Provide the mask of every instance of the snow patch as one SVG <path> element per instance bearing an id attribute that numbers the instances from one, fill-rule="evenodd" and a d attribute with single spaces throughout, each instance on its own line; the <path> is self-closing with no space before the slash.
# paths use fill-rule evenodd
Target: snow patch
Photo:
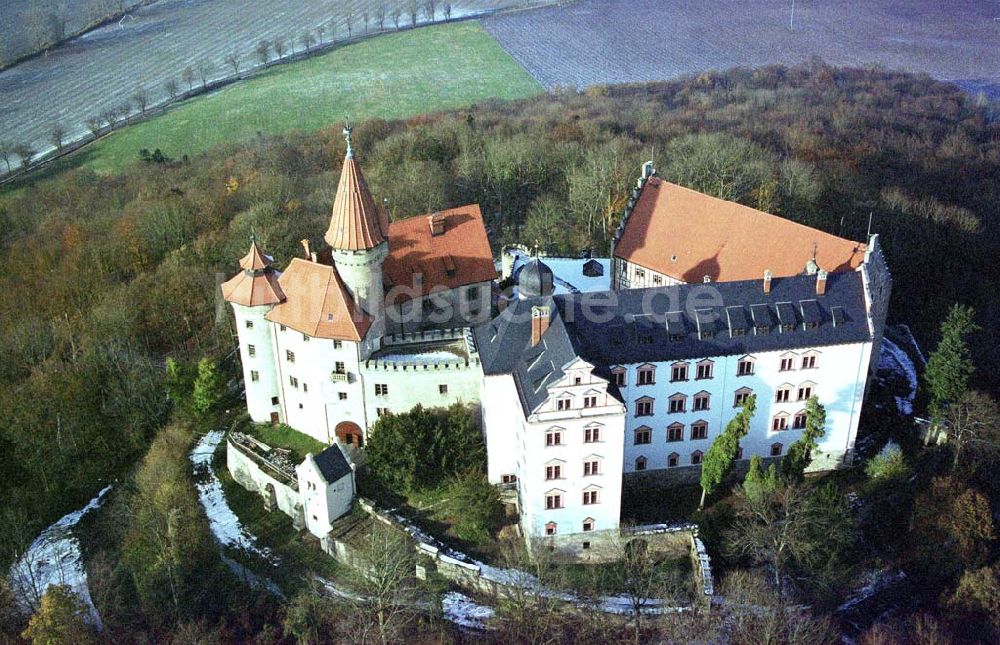
<path id="1" fill-rule="evenodd" d="M 40 533 L 19 560 L 9 570 L 9 580 L 17 602 L 24 611 L 33 612 L 37 607 L 42 596 L 50 585 L 65 584 L 88 606 L 90 623 L 101 629 L 101 620 L 90 596 L 79 542 L 71 531 L 87 513 L 101 506 L 105 496 L 111 489 L 110 485 L 103 489 L 82 508 L 66 515 Z"/>
<path id="2" fill-rule="evenodd" d="M 194 474 L 200 481 L 196 484 L 199 500 L 209 520 L 211 531 L 221 545 L 247 550 L 260 556 L 277 567 L 277 558 L 267 549 L 257 545 L 256 538 L 245 529 L 226 501 L 222 487 L 212 465 L 212 460 L 216 449 L 224 437 L 224 430 L 216 430 L 208 433 L 201 438 L 190 454 Z"/>
<path id="3" fill-rule="evenodd" d="M 443 617 L 450 622 L 463 627 L 481 630 L 487 629 L 487 623 L 494 615 L 494 611 L 491 607 L 479 604 L 463 594 L 451 591 L 442 596 L 442 607 Z"/>
<path id="4" fill-rule="evenodd" d="M 887 338 L 883 338 L 880 349 L 878 369 L 902 376 L 909 384 L 910 393 L 905 397 L 895 397 L 898 410 L 903 415 L 909 416 L 913 414 L 913 402 L 917 393 L 918 381 L 916 368 L 912 360 L 907 353 L 900 348 L 897 344 Z"/>
<path id="5" fill-rule="evenodd" d="M 554 285 L 554 294 L 580 293 L 610 291 L 611 287 L 610 258 L 592 258 L 601 264 L 603 271 L 603 275 L 594 277 L 583 275 L 583 267 L 585 263 L 589 262 L 591 258 L 538 257 L 553 271 Z M 509 251 L 514 255 L 514 262 L 512 266 L 512 273 L 516 273 L 519 269 L 534 257 L 522 251 L 513 249 Z"/>
<path id="6" fill-rule="evenodd" d="M 907 577 L 903 571 L 887 572 L 889 571 L 877 571 L 869 575 L 869 580 L 850 598 L 837 608 L 836 612 L 843 612 L 851 609 L 861 603 L 867 600 L 886 588 L 898 583 Z"/>

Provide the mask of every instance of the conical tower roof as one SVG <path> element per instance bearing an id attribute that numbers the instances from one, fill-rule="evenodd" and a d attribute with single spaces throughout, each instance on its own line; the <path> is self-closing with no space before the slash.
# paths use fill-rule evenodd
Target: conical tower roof
<path id="1" fill-rule="evenodd" d="M 248 253 L 241 259 L 239 263 L 242 270 L 232 278 L 221 285 L 223 296 L 226 301 L 250 307 L 265 305 L 273 305 L 283 301 L 285 296 L 278 282 L 279 275 L 271 266 L 274 260 L 261 250 L 255 238 L 251 238 L 251 247 Z"/>
<path id="2" fill-rule="evenodd" d="M 265 254 L 260 248 L 255 239 L 253 238 L 250 250 L 239 262 L 240 267 L 248 271 L 260 271 L 273 264 L 273 258 Z"/>
<path id="3" fill-rule="evenodd" d="M 330 224 L 324 239 L 335 250 L 359 251 L 373 248 L 386 241 L 386 234 L 379 209 L 370 192 L 360 167 L 355 158 L 351 142 L 351 129 L 349 125 L 343 130 L 347 141 L 347 151 L 333 207 Z"/>

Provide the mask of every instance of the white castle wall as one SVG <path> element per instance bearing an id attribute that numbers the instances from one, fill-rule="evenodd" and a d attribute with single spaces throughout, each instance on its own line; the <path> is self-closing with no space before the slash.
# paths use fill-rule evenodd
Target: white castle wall
<path id="1" fill-rule="evenodd" d="M 272 412 L 280 412 L 281 406 L 272 402 L 272 398 L 280 395 L 275 362 L 271 323 L 264 318 L 273 306 L 248 307 L 232 303 L 240 349 L 240 354 L 246 391 L 246 397 L 249 414 L 254 421 L 261 423 L 270 421 Z M 254 356 L 249 355 L 249 346 L 254 346 Z M 257 379 L 253 379 L 253 372 L 257 372 Z M 253 327 L 248 327 L 249 322 Z"/>
<path id="2" fill-rule="evenodd" d="M 274 491 L 274 500 L 278 509 L 293 519 L 297 526 L 302 526 L 303 518 L 303 508 L 296 484 L 284 478 L 279 478 L 269 473 L 239 447 L 231 441 L 227 441 L 226 453 L 227 467 L 236 482 L 248 490 L 256 492 L 266 499 L 269 497 L 269 489 Z"/>

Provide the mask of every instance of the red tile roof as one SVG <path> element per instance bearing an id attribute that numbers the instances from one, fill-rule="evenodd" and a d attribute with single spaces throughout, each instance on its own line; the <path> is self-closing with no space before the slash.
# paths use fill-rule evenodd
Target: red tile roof
<path id="1" fill-rule="evenodd" d="M 286 301 L 278 305 L 267 314 L 266 318 L 271 321 L 289 327 L 312 337 L 356 341 L 362 340 L 372 323 L 371 318 L 357 307 L 333 266 L 315 263 L 301 258 L 294 258 L 281 276 L 279 282 L 287 297 Z"/>
<path id="2" fill-rule="evenodd" d="M 416 216 L 389 224 L 389 254 L 382 267 L 387 286 L 418 286 L 414 273 L 420 276 L 419 293 L 425 295 L 435 288 L 454 288 L 495 279 L 497 274 L 479 205 L 473 204 L 422 216 Z M 432 235 L 430 217 L 436 217 L 443 221 L 444 231 L 438 235 Z M 402 292 L 392 303 L 408 300 L 411 294 Z"/>
<path id="3" fill-rule="evenodd" d="M 792 221 L 745 206 L 713 197 L 651 176 L 644 187 L 614 251 L 615 256 L 649 269 L 688 283 L 702 282 L 706 274 L 714 281 L 735 281 L 761 278 L 766 269 L 776 277 L 801 274 L 815 251 L 818 267 L 832 273 L 853 270 L 862 264 L 866 248 L 864 244 L 844 239 Z"/>
<path id="4" fill-rule="evenodd" d="M 246 306 L 255 306 L 276 304 L 284 300 L 284 294 L 279 284 L 278 274 L 269 267 L 273 261 L 271 257 L 263 253 L 255 241 L 251 245 L 250 251 L 238 262 L 243 270 L 221 285 L 223 296 L 226 301 Z"/>
<path id="5" fill-rule="evenodd" d="M 327 243 L 335 249 L 352 251 L 370 249 L 385 241 L 385 217 L 373 199 L 360 167 L 354 157 L 353 152 L 349 151 L 344 162 L 333 207 L 330 224 L 325 236 Z"/>

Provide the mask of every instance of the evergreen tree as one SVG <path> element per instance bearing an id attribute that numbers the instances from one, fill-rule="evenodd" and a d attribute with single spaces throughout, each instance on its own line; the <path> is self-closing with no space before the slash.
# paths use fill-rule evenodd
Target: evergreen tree
<path id="1" fill-rule="evenodd" d="M 741 411 L 729 422 L 724 430 L 713 442 L 706 454 L 702 465 L 701 478 L 702 494 L 698 509 L 703 509 L 706 498 L 722 481 L 731 468 L 738 453 L 740 440 L 748 433 L 751 420 L 756 410 L 756 395 L 751 395 L 743 405 Z"/>
<path id="2" fill-rule="evenodd" d="M 22 633 L 22 637 L 34 645 L 59 645 L 65 643 L 83 644 L 96 642 L 93 635 L 84 621 L 83 616 L 87 610 L 85 605 L 67 585 L 53 585 L 47 589 L 41 600 L 40 606 L 29 622 L 27 629 Z"/>
<path id="3" fill-rule="evenodd" d="M 819 403 L 817 396 L 813 395 L 806 403 L 806 426 L 800 439 L 791 445 L 781 464 L 782 475 L 787 481 L 800 482 L 804 479 L 804 472 L 812 460 L 812 453 L 817 447 L 818 439 L 822 438 L 825 434 L 826 411 L 823 405 Z"/>
<path id="4" fill-rule="evenodd" d="M 204 414 L 214 407 L 221 397 L 224 385 L 221 374 L 219 373 L 214 361 L 208 357 L 203 357 L 198 364 L 198 373 L 193 385 L 192 400 L 192 406 L 195 412 Z"/>
<path id="5" fill-rule="evenodd" d="M 744 479 L 743 490 L 747 498 L 752 505 L 759 505 L 772 494 L 778 488 L 779 480 L 774 463 L 770 465 L 766 471 L 762 466 L 762 461 L 759 455 L 754 455 L 751 459 L 750 468 Z"/>
<path id="6" fill-rule="evenodd" d="M 925 382 L 930 396 L 929 413 L 938 420 L 948 405 L 959 400 L 967 390 L 969 380 L 975 368 L 965 338 L 979 328 L 973 321 L 975 311 L 971 307 L 955 304 L 941 326 L 941 339 L 936 349 L 929 358 L 924 376 Z"/>
<path id="7" fill-rule="evenodd" d="M 169 357 L 166 361 L 166 376 L 165 380 L 167 395 L 177 410 L 183 414 L 187 413 L 191 407 L 191 392 L 193 381 L 193 375 L 190 367 Z"/>

